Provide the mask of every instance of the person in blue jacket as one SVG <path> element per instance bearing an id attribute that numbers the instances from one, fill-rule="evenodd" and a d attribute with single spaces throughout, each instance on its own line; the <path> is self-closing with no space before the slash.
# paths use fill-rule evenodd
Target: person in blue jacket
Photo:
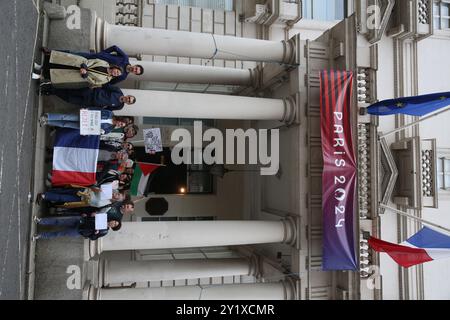
<path id="1" fill-rule="evenodd" d="M 49 96 L 54 95 L 67 102 L 84 108 L 95 108 L 106 109 L 112 111 L 117 111 L 123 109 L 125 105 L 132 105 L 136 103 L 136 99 L 134 96 L 130 95 L 125 96 L 121 89 L 117 87 L 109 85 L 98 88 L 90 89 L 92 88 L 72 89 L 58 89 L 49 84 L 40 87 L 40 94 Z"/>
<path id="2" fill-rule="evenodd" d="M 124 51 L 118 47 L 114 45 L 100 52 L 96 53 L 86 53 L 80 52 L 72 53 L 81 56 L 87 59 L 100 59 L 106 61 L 111 64 L 117 66 L 121 67 L 123 71 L 122 75 L 112 80 L 109 84 L 116 84 L 127 79 L 129 73 L 133 73 L 136 75 L 141 75 L 144 73 L 144 69 L 142 65 L 132 65 L 130 64 L 128 55 Z"/>

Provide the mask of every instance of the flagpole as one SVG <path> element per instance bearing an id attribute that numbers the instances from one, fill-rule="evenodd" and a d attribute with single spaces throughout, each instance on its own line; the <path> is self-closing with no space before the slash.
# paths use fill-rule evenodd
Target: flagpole
<path id="1" fill-rule="evenodd" d="M 419 120 L 408 124 L 389 132 L 380 136 L 379 135 L 379 140 L 386 138 L 386 137 L 396 133 L 404 130 L 410 127 L 420 124 L 420 123 L 430 119 L 447 112 L 450 111 L 450 107 L 448 108 L 428 116 L 424 117 L 423 117 Z"/>
<path id="2" fill-rule="evenodd" d="M 404 216 L 421 222 L 424 224 L 430 225 L 450 233 L 450 229 L 444 227 L 428 221 L 423 219 L 407 213 L 400 210 L 395 209 L 391 207 L 387 206 L 383 204 L 380 204 L 380 207 L 394 212 L 402 216 Z"/>

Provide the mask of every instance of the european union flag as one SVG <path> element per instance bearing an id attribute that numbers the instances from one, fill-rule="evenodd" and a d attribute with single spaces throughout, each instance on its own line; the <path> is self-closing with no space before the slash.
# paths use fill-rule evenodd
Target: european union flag
<path id="1" fill-rule="evenodd" d="M 414 116 L 423 116 L 443 108 L 450 105 L 450 92 L 443 93 L 440 93 L 418 96 L 397 99 L 385 100 L 372 105 L 368 109 L 368 114 L 383 116 L 387 115 L 404 114 Z"/>

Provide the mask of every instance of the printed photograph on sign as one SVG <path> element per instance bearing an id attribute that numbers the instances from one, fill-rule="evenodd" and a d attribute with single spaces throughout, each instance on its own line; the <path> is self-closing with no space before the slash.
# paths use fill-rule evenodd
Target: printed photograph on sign
<path id="1" fill-rule="evenodd" d="M 162 152 L 163 150 L 161 131 L 161 129 L 159 128 L 154 128 L 152 129 L 147 129 L 143 130 L 143 131 L 146 153 L 151 153 Z"/>

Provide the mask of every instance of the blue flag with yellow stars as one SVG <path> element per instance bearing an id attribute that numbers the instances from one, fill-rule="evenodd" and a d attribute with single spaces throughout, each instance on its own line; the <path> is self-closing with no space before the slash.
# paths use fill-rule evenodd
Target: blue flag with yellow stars
<path id="1" fill-rule="evenodd" d="M 450 105 L 450 92 L 443 93 L 438 93 L 419 96 L 409 97 L 396 99 L 386 100 L 376 103 L 368 107 L 368 113 L 372 115 L 384 116 L 389 115 L 404 114 L 414 116 L 422 116 L 426 115 Z"/>

